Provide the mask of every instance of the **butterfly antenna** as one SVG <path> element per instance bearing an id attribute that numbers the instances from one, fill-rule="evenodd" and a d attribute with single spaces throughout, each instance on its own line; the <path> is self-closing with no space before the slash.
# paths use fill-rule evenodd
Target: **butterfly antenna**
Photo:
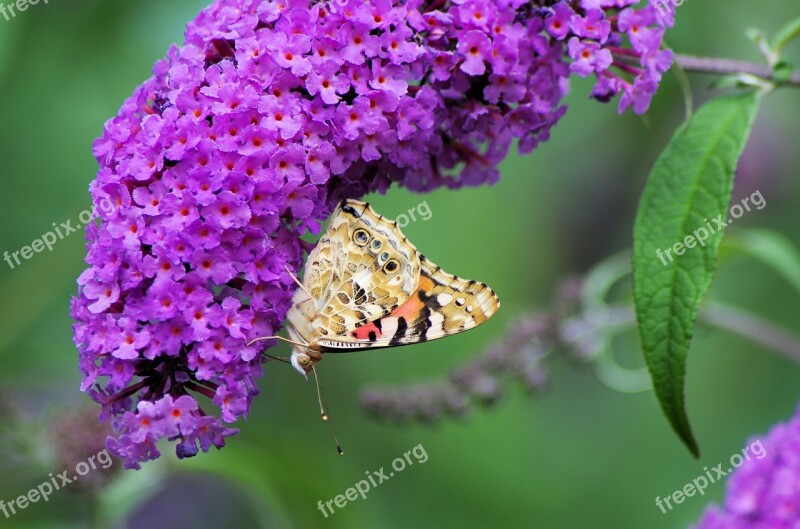
<path id="1" fill-rule="evenodd" d="M 333 424 L 329 420 L 329 416 L 326 411 L 323 402 L 321 392 L 321 387 L 319 381 L 318 376 L 314 367 L 312 365 L 312 370 L 315 379 L 321 416 L 322 420 L 327 421 L 331 429 L 335 442 L 337 450 L 340 455 L 343 455 L 343 451 L 338 440 Z"/>
<path id="2" fill-rule="evenodd" d="M 285 269 L 290 276 L 299 287 L 308 295 L 310 299 L 314 299 L 310 292 L 300 281 L 292 272 L 288 267 L 289 266 L 284 266 Z"/>

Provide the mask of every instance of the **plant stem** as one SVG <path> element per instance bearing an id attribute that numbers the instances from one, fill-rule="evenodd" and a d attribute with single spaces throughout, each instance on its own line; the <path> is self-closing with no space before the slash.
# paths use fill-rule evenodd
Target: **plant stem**
<path id="1" fill-rule="evenodd" d="M 800 339 L 788 331 L 741 309 L 729 306 L 716 302 L 709 302 L 700 313 L 700 318 L 705 322 L 747 338 L 779 352 L 788 358 L 800 363 Z"/>
<path id="2" fill-rule="evenodd" d="M 726 330 L 764 346 L 800 364 L 800 337 L 785 329 L 761 318 L 745 310 L 710 300 L 702 306 L 698 315 L 699 321 L 717 328 Z M 597 316 L 586 321 L 584 314 L 580 319 L 566 320 L 568 333 L 561 338 L 573 346 L 581 339 L 585 339 L 593 333 L 606 332 L 610 329 L 614 332 L 636 324 L 635 313 L 632 306 L 616 306 L 610 305 L 605 317 L 599 320 Z M 581 333 L 576 333 L 573 329 L 579 329 Z"/>
<path id="3" fill-rule="evenodd" d="M 675 54 L 675 62 L 682 68 L 687 71 L 714 74 L 731 74 L 746 73 L 764 79 L 772 81 L 776 80 L 770 67 L 762 64 L 745 61 L 727 59 L 703 57 L 689 55 Z M 793 71 L 790 78 L 785 84 L 796 86 L 800 86 L 800 71 Z"/>

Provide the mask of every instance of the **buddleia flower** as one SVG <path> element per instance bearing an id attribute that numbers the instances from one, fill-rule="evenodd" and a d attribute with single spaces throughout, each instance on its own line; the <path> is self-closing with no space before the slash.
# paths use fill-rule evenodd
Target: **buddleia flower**
<path id="1" fill-rule="evenodd" d="M 417 192 L 497 182 L 499 164 L 516 138 L 520 152 L 530 152 L 548 136 L 567 108 L 563 103 L 571 75 L 595 75 L 599 81 L 592 96 L 604 101 L 621 92 L 620 107 L 644 112 L 671 55 L 659 50 L 663 30 L 649 5 L 637 11 L 629 1 L 534 2 L 517 0 L 341 0 L 217 0 L 189 23 L 182 46 L 173 46 L 105 127 L 93 150 L 100 167 L 89 189 L 95 203 L 111 203 L 86 230 L 88 268 L 78 277 L 79 291 L 71 307 L 85 391 L 102 406 L 101 419 L 111 421 L 116 433 L 106 444 L 132 468 L 159 456 L 157 441 L 171 439 L 180 458 L 223 445 L 237 430 L 230 426 L 248 413 L 262 370 L 262 357 L 246 341 L 279 332 L 295 286 L 290 274 L 297 275 L 309 246 L 300 237 L 317 231 L 338 200 L 386 190 L 394 182 Z"/>

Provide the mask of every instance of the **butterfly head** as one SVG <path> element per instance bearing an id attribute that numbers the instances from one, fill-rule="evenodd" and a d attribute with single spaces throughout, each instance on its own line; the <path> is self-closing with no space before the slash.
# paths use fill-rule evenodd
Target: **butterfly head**
<path id="1" fill-rule="evenodd" d="M 314 367 L 322 358 L 322 354 L 313 346 L 304 347 L 303 350 L 293 349 L 290 361 L 293 367 L 305 378 L 313 371 Z"/>

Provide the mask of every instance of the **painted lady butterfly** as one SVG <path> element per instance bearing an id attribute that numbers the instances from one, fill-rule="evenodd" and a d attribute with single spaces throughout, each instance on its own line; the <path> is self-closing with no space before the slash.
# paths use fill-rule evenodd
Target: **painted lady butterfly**
<path id="1" fill-rule="evenodd" d="M 499 299 L 487 285 L 448 274 L 421 254 L 406 238 L 394 222 L 379 215 L 365 202 L 346 200 L 340 203 L 331 218 L 328 229 L 308 257 L 303 283 L 295 279 L 300 287 L 295 293 L 287 315 L 289 339 L 274 336 L 259 338 L 253 341 L 278 338 L 293 344 L 291 363 L 305 378 L 325 354 L 405 345 L 433 340 L 462 332 L 478 326 L 492 316 L 500 306 Z"/>

